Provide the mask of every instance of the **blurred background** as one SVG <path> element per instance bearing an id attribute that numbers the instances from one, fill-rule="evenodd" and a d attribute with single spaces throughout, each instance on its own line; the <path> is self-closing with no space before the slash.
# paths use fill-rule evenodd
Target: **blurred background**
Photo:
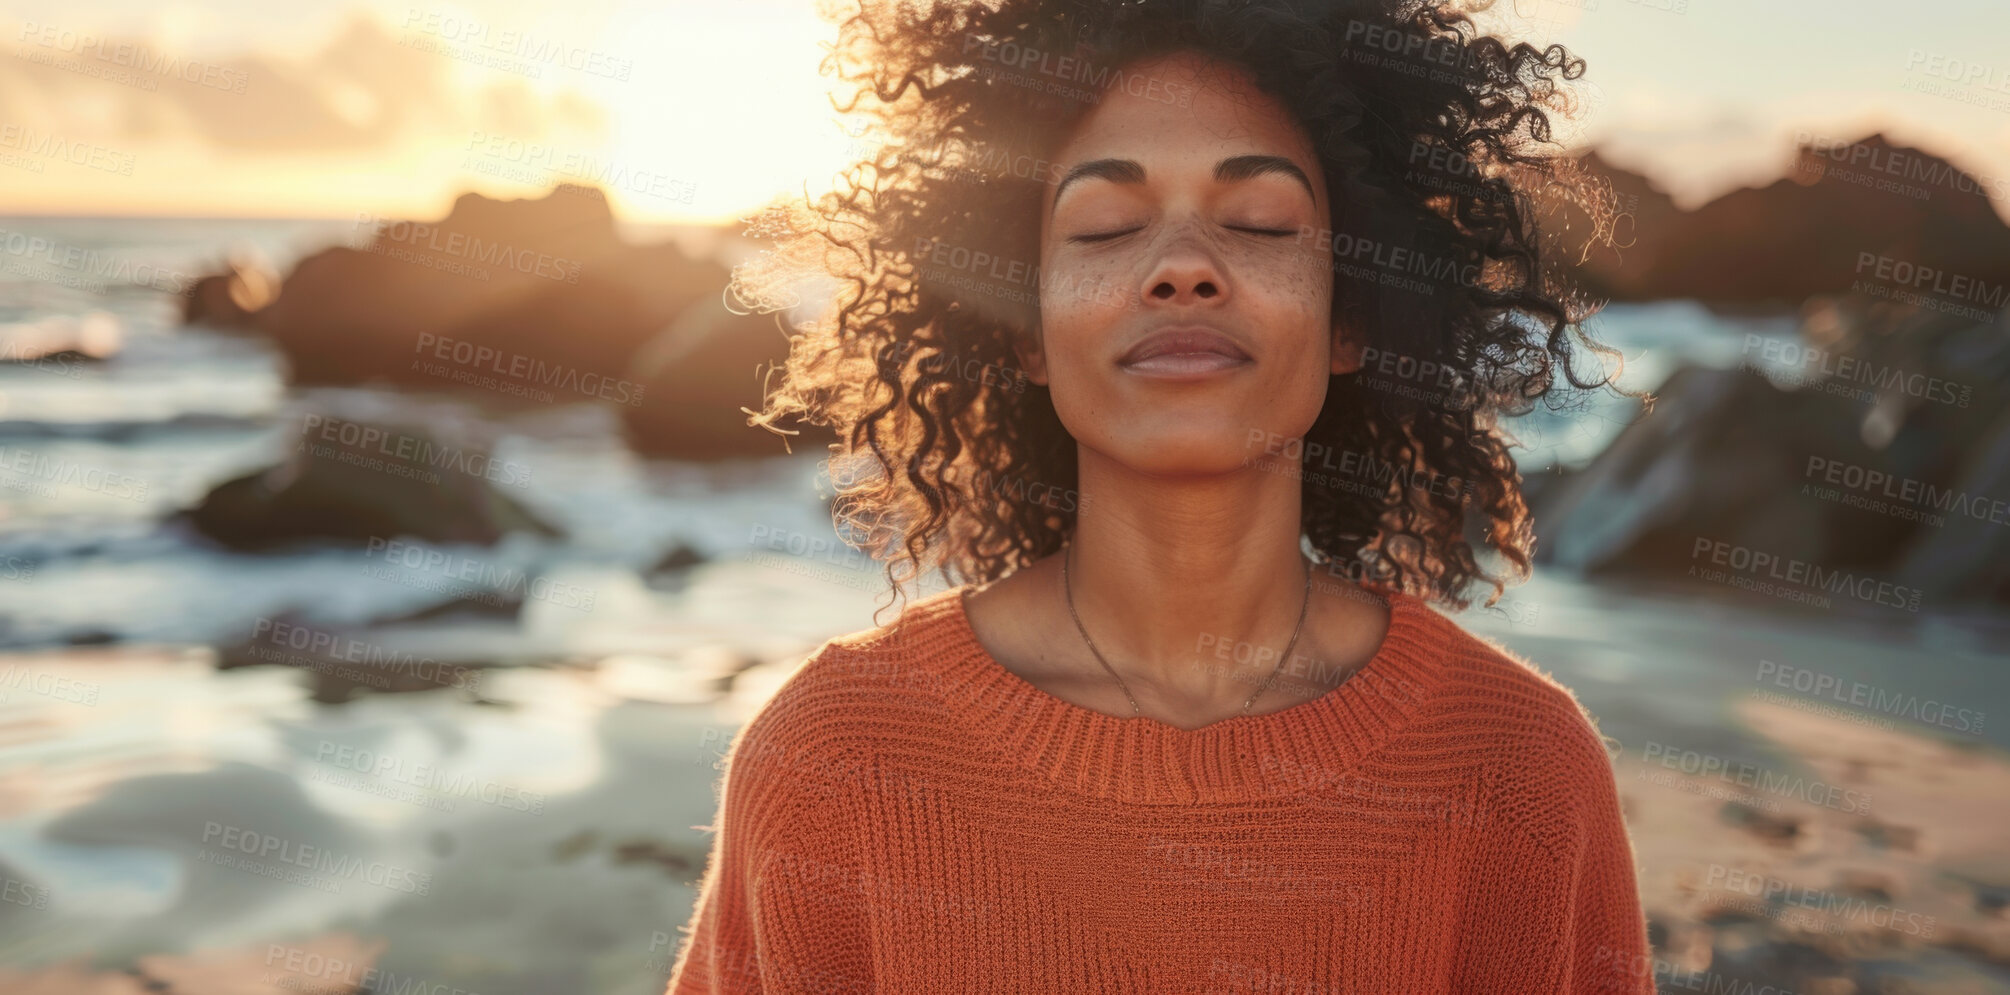
<path id="1" fill-rule="evenodd" d="M 778 438 L 743 424 L 786 340 L 772 316 L 736 316 L 721 301 L 729 268 L 758 252 L 744 222 L 774 196 L 818 192 L 870 142 L 833 117 L 817 67 L 830 30 L 806 0 L 558 4 L 67 0 L 0 4 L 0 992 L 660 992 L 706 856 L 719 760 L 733 731 L 823 639 L 872 626 L 884 574 L 833 532 L 825 437 Z M 2010 14 L 1995 0 L 1906 9 L 1855 0 L 1731 4 L 1716 0 L 1522 0 L 1493 5 L 1481 22 L 1586 56 L 1586 113 L 1560 136 L 1621 198 L 1619 246 L 1584 247 L 1584 280 L 1612 303 L 1591 325 L 1656 405 L 1605 395 L 1513 426 L 1541 537 L 1537 578 L 1458 621 L 1552 671 L 1600 718 L 1629 818 L 1663 992 L 2010 992 L 2010 775 L 2002 714 L 2010 698 L 2010 83 Z M 1409 371 L 1369 371 L 1401 390 Z"/>

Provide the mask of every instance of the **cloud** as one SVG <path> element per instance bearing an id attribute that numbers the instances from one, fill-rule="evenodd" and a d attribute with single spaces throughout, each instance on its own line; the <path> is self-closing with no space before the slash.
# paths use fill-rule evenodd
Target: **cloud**
<path id="1" fill-rule="evenodd" d="M 157 143 L 194 144 L 217 152 L 292 155 L 384 151 L 414 137 L 492 128 L 533 140 L 560 128 L 573 134 L 606 131 L 606 110 L 571 89 L 542 97 L 519 77 L 505 76 L 473 89 L 459 84 L 456 59 L 397 37 L 372 17 L 358 13 L 323 46 L 302 60 L 255 51 L 196 58 L 145 36 L 86 41 L 88 33 L 64 29 L 12 39 L 0 53 L 0 119 L 13 125 L 124 147 Z"/>

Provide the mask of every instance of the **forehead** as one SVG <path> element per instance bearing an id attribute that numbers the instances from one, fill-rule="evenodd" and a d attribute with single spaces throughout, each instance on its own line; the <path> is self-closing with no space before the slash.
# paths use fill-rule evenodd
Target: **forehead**
<path id="1" fill-rule="evenodd" d="M 1310 141 L 1284 105 L 1259 89 L 1244 69 L 1194 53 L 1181 52 L 1125 65 L 1115 76 L 1097 107 L 1080 120 L 1056 154 L 1058 174 L 1075 163 L 1102 158 L 1132 159 L 1145 166 L 1148 177 L 1164 174 L 1209 174 L 1221 159 L 1236 155 L 1267 154 L 1288 157 L 1309 175 L 1323 200 L 1323 177 Z"/>

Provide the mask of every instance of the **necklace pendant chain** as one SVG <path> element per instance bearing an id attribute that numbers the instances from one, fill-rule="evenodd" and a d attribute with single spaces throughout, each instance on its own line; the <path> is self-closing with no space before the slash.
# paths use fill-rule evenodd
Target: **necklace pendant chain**
<path id="1" fill-rule="evenodd" d="M 1086 644 L 1099 663 L 1118 683 L 1133 707 L 1133 718 L 1142 714 L 1136 699 L 1127 684 L 1097 649 L 1081 620 L 1076 609 L 1069 580 L 1069 563 L 1072 558 L 1072 542 L 1069 542 L 1064 553 L 1062 572 L 1064 591 L 1071 615 Z M 1290 640 L 1269 677 L 1256 688 L 1245 702 L 1240 714 L 1247 715 L 1259 695 L 1275 678 L 1295 647 L 1309 611 L 1312 577 L 1311 564 L 1305 563 L 1306 574 L 1304 600 L 1298 621 Z"/>

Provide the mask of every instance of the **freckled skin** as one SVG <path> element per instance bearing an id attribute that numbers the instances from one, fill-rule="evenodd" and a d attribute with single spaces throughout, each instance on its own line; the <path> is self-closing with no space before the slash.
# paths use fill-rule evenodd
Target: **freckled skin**
<path id="1" fill-rule="evenodd" d="M 1312 144 L 1285 109 L 1233 68 L 1188 52 L 1135 64 L 1130 71 L 1192 95 L 1186 107 L 1165 100 L 1166 90 L 1137 95 L 1113 87 L 1055 156 L 1057 179 L 1080 162 L 1105 158 L 1134 160 L 1145 169 L 1143 185 L 1087 177 L 1043 193 L 1040 262 L 1044 284 L 1040 337 L 1020 355 L 1031 380 L 1050 387 L 1059 418 L 1081 446 L 1140 473 L 1177 475 L 1258 472 L 1243 463 L 1306 433 L 1324 403 L 1328 375 L 1359 369 L 1360 344 L 1330 325 L 1333 271 L 1330 244 L 1298 233 L 1331 227 L 1327 192 Z M 1241 342 L 1256 362 L 1227 376 L 1192 382 L 1151 381 L 1119 369 L 1115 360 L 1146 333 L 1175 324 L 1212 326 Z M 1287 157 L 1311 180 L 1313 196 L 1295 178 L 1276 172 L 1226 182 L 1215 178 L 1215 166 L 1226 157 L 1258 154 Z M 1130 231 L 1107 241 L 1077 242 L 1075 235 Z M 1236 228 L 1283 229 L 1291 234 L 1265 236 Z M 1103 293 L 1069 293 L 1070 288 L 1107 288 Z"/>

